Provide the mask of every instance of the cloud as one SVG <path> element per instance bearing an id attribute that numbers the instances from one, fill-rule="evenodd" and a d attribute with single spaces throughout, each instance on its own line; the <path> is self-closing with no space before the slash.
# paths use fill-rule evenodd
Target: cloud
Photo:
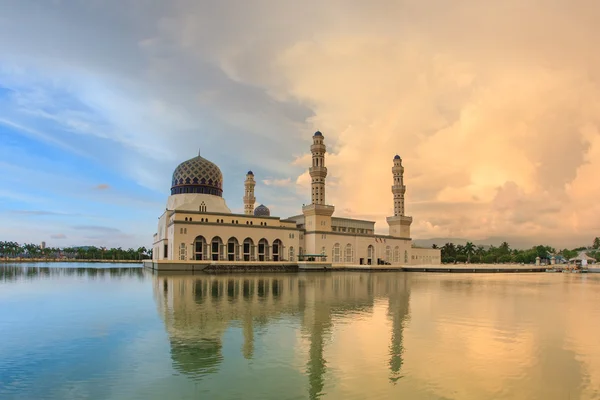
<path id="1" fill-rule="evenodd" d="M 121 230 L 117 229 L 118 228 L 100 226 L 86 225 L 82 225 L 78 226 L 73 226 L 72 228 L 77 230 L 81 230 L 100 233 L 107 234 L 114 234 L 121 233 Z"/>
<path id="2" fill-rule="evenodd" d="M 291 178 L 285 178 L 283 179 L 266 179 L 262 180 L 263 183 L 268 186 L 282 187 L 289 186 L 292 182 Z"/>
<path id="3" fill-rule="evenodd" d="M 97 190 L 106 190 L 111 188 L 111 186 L 107 184 L 99 184 L 94 188 Z"/>
<path id="4" fill-rule="evenodd" d="M 309 175 L 311 134 L 321 129 L 328 145 L 326 199 L 338 209 L 375 217 L 379 230 L 385 230 L 385 216 L 392 214 L 392 157 L 397 153 L 403 157 L 407 190 L 406 211 L 414 217 L 413 237 L 514 237 L 529 235 L 551 243 L 579 244 L 596 235 L 600 221 L 600 186 L 594 184 L 600 165 L 600 86 L 597 82 L 600 60 L 595 44 L 600 38 L 600 3 L 593 1 L 542 0 L 497 2 L 428 0 L 395 2 L 331 1 L 310 0 L 297 5 L 262 0 L 234 7 L 194 0 L 178 0 L 141 5 L 135 0 L 72 4 L 23 0 L 5 7 L 0 32 L 0 77 L 6 90 L 0 99 L 0 117 L 28 137 L 85 152 L 115 172 L 162 193 L 167 190 L 173 168 L 201 148 L 225 173 L 225 193 L 233 208 L 241 206 L 244 172 L 250 168 L 259 176 L 289 176 L 296 185 L 276 186 L 285 198 L 297 190 L 306 202 L 310 198 Z"/>
<path id="5" fill-rule="evenodd" d="M 59 234 L 53 234 L 49 236 L 52 237 L 50 238 L 59 240 L 66 239 L 67 237 L 66 235 L 62 233 L 57 233 Z"/>
<path id="6" fill-rule="evenodd" d="M 9 211 L 13 214 L 25 215 L 42 216 L 76 216 L 80 214 L 77 214 L 67 213 L 50 211 L 42 210 L 11 210 Z"/>

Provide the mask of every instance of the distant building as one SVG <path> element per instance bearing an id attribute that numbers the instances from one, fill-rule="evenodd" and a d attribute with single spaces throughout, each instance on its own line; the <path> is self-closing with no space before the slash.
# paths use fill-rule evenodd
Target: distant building
<path id="1" fill-rule="evenodd" d="M 41 250 L 42 249 L 45 249 L 46 247 L 46 242 L 44 241 L 42 241 L 40 245 Z"/>
<path id="2" fill-rule="evenodd" d="M 393 181 L 392 187 L 394 215 L 387 218 L 389 234 L 375 234 L 375 222 L 334 216 L 334 205 L 327 205 L 325 196 L 327 171 L 325 164 L 326 146 L 321 132 L 316 132 L 312 138 L 312 165 L 309 170 L 312 179 L 311 192 L 311 204 L 302 207 L 302 213 L 285 219 L 273 216 L 268 208 L 262 204 L 255 208 L 254 188 L 256 184 L 252 170 L 247 172 L 244 187 L 244 214 L 234 214 L 228 207 L 223 196 L 223 176 L 218 166 L 199 155 L 180 164 L 175 170 L 172 177 L 171 192 L 164 213 L 159 217 L 158 228 L 153 241 L 153 260 L 158 263 L 175 260 L 178 265 L 186 261 L 290 262 L 321 255 L 331 264 L 362 265 L 373 265 L 381 263 L 396 265 L 423 264 L 441 264 L 440 249 L 413 248 L 410 235 L 411 217 L 405 215 L 405 187 L 403 179 L 404 169 L 400 155 L 393 157 L 392 175 Z"/>

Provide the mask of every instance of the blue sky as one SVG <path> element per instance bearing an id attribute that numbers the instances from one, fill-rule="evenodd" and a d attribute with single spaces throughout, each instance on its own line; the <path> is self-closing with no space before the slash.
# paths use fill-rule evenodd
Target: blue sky
<path id="1" fill-rule="evenodd" d="M 376 1 L 342 0 L 301 2 L 172 0 L 8 0 L 0 3 L 0 218 L 0 240 L 46 242 L 52 245 L 148 246 L 169 192 L 170 174 L 179 163 L 200 153 L 222 168 L 226 201 L 233 212 L 242 212 L 243 178 L 248 169 L 255 171 L 257 201 L 271 207 L 272 214 L 284 217 L 298 213 L 302 204 L 309 202 L 309 148 L 313 131 L 323 131 L 328 149 L 327 202 L 336 206 L 336 215 L 373 220 L 379 233 L 386 233 L 386 216 L 392 215 L 391 170 L 393 155 L 401 154 L 405 168 L 406 212 L 413 217 L 412 238 L 455 238 L 508 240 L 513 245 L 543 243 L 564 247 L 591 243 L 600 225 L 600 186 L 595 184 L 600 166 L 600 86 L 594 71 L 600 70 L 598 51 L 600 3 L 538 0 L 496 3 L 471 0 Z"/>
<path id="2" fill-rule="evenodd" d="M 52 246 L 93 245 L 132 247 L 149 245 L 170 189 L 170 175 L 177 164 L 199 153 L 220 165 L 225 177 L 225 195 L 231 210 L 242 211 L 243 181 L 247 170 L 252 169 L 260 179 L 256 189 L 258 199 L 283 214 L 296 213 L 295 206 L 305 197 L 289 185 L 292 170 L 303 172 L 303 168 L 290 167 L 298 142 L 310 143 L 310 129 L 304 138 L 286 142 L 272 133 L 287 121 L 271 126 L 273 120 L 258 121 L 249 111 L 276 114 L 288 106 L 272 103 L 262 90 L 232 81 L 216 68 L 202 61 L 186 61 L 187 55 L 179 52 L 165 63 L 157 62 L 140 41 L 153 39 L 157 26 L 140 24 L 133 2 L 124 3 L 132 14 L 110 2 L 105 5 L 75 2 L 42 3 L 28 0 L 3 4 L 5 19 L 0 31 L 0 87 L 0 161 L 3 172 L 0 177 L 0 239 L 39 243 L 42 239 Z M 191 99 L 204 93 L 213 96 L 222 106 L 196 104 Z M 243 104 L 242 96 L 262 96 L 262 103 Z M 277 199 L 290 200 L 297 204 L 288 207 Z M 154 51 L 168 50 L 168 45 L 156 45 Z M 150 14 L 165 11 L 158 5 Z M 272 180 L 279 187 L 276 192 L 269 184 Z M 240 158 L 239 154 L 253 148 L 250 153 Z M 195 70 L 200 63 L 207 71 Z M 269 146 L 255 145 L 268 140 Z M 193 72 L 200 74 L 191 81 Z"/>
<path id="3" fill-rule="evenodd" d="M 87 87 L 97 85 L 85 76 L 58 82 L 33 66 L 25 71 L 6 67 L 1 69 L 0 106 L 0 157 L 3 173 L 0 177 L 0 211 L 4 222 L 0 228 L 2 239 L 23 242 L 39 242 L 43 240 L 53 246 L 90 244 L 127 247 L 147 244 L 156 227 L 156 220 L 164 208 L 170 185 L 170 174 L 180 161 L 196 156 L 199 147 L 203 155 L 221 165 L 225 178 L 225 191 L 231 208 L 241 210 L 245 172 L 252 168 L 258 175 L 269 167 L 246 163 L 219 148 L 219 143 L 207 140 L 200 127 L 191 127 L 186 136 L 189 145 L 175 150 L 139 130 L 152 123 L 132 119 L 143 118 L 143 114 L 117 120 L 117 105 L 110 105 L 117 95 L 99 87 L 92 88 L 93 99 L 86 98 Z M 118 131 L 129 124 L 140 132 L 121 135 Z M 269 190 L 261 192 L 263 201 L 269 201 Z M 132 112 L 146 113 L 132 106 Z M 259 180 L 257 192 L 265 185 Z M 105 104 L 116 109 L 106 111 Z M 116 99 L 125 104 L 128 99 Z"/>

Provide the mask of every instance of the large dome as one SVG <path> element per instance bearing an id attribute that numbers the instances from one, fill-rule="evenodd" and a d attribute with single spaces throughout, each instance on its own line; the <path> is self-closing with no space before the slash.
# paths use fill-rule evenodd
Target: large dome
<path id="1" fill-rule="evenodd" d="M 199 193 L 222 196 L 223 177 L 221 171 L 218 166 L 202 157 L 198 156 L 181 163 L 176 169 L 173 174 L 171 192 L 172 195 L 186 193 Z"/>

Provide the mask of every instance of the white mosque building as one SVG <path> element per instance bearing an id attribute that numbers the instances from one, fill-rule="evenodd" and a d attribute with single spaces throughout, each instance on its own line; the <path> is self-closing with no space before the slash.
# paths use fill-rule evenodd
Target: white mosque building
<path id="1" fill-rule="evenodd" d="M 303 206 L 301 214 L 283 219 L 270 215 L 270 210 L 262 204 L 255 208 L 255 183 L 253 171 L 248 171 L 245 182 L 244 214 L 231 213 L 223 197 L 223 176 L 218 166 L 199 155 L 180 164 L 173 173 L 171 191 L 164 213 L 159 217 L 158 228 L 153 241 L 153 259 L 145 265 L 160 270 L 200 270 L 210 265 L 214 268 L 259 265 L 339 267 L 388 265 L 400 267 L 404 265 L 437 264 L 441 262 L 440 250 L 413 247 L 410 232 L 412 217 L 405 215 L 404 197 L 406 189 L 403 179 L 404 169 L 400 156 L 394 156 L 392 166 L 394 215 L 387 218 L 389 234 L 375 234 L 375 222 L 334 216 L 335 206 L 326 204 L 326 185 L 327 169 L 325 165 L 326 146 L 321 132 L 315 132 L 311 148 L 312 165 L 309 169 L 311 179 L 311 204 Z"/>

